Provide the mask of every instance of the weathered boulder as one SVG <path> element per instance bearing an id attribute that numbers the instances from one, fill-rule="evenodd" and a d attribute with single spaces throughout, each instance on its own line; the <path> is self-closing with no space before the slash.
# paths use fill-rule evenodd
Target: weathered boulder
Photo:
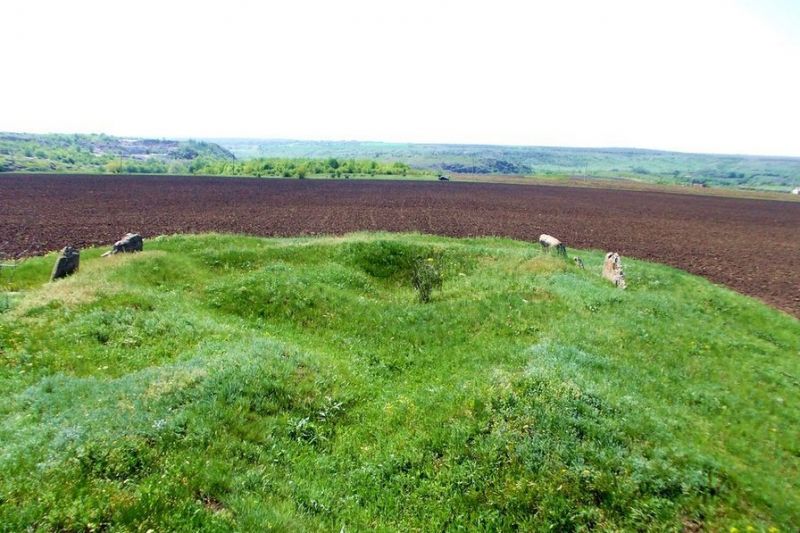
<path id="1" fill-rule="evenodd" d="M 566 247 L 561 241 L 556 238 L 546 234 L 542 234 L 539 238 L 539 242 L 544 250 L 548 250 L 555 249 L 557 254 L 566 257 Z"/>
<path id="2" fill-rule="evenodd" d="M 130 253 L 144 250 L 143 249 L 143 238 L 138 233 L 127 233 L 123 238 L 116 242 L 111 250 L 103 254 L 104 257 L 110 255 L 121 253 Z"/>
<path id="3" fill-rule="evenodd" d="M 618 288 L 624 289 L 626 286 L 622 264 L 619 254 L 612 252 L 606 254 L 602 273 L 603 277 L 612 282 Z"/>
<path id="4" fill-rule="evenodd" d="M 78 249 L 71 246 L 66 246 L 61 252 L 60 256 L 57 259 L 51 275 L 51 281 L 54 280 L 64 278 L 76 272 L 79 267 L 80 253 Z"/>

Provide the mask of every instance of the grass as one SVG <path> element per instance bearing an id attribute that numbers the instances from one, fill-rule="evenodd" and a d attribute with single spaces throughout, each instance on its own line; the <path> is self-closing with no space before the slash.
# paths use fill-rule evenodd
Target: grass
<path id="1" fill-rule="evenodd" d="M 625 259 L 628 289 L 620 292 L 599 276 L 602 252 L 580 251 L 587 270 L 542 253 L 535 245 L 504 239 L 451 239 L 416 235 L 358 234 L 340 238 L 267 239 L 216 235 L 162 237 L 147 241 L 143 254 L 100 258 L 100 250 L 84 250 L 79 274 L 65 280 L 46 284 L 54 256 L 26 259 L 15 272 L 11 307 L 0 318 L 0 530 L 83 530 L 487 530 L 686 529 L 792 530 L 800 521 L 800 321 L 747 298 L 669 267 Z M 413 286 L 421 264 L 436 279 L 427 304 Z"/>

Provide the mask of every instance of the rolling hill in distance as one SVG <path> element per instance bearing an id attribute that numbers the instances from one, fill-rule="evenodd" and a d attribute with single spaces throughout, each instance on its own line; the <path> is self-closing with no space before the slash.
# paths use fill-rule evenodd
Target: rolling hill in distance
<path id="1" fill-rule="evenodd" d="M 508 174 L 542 176 L 582 175 L 593 177 L 630 179 L 654 183 L 677 184 L 699 184 L 767 190 L 787 190 L 800 185 L 800 158 L 736 155 L 697 154 L 629 148 L 593 148 L 395 143 L 351 141 L 309 141 L 287 140 L 208 139 L 243 159 L 263 157 L 366 158 L 387 161 L 403 161 L 412 167 L 448 172 L 486 174 Z"/>
<path id="2" fill-rule="evenodd" d="M 337 178 L 342 172 L 334 172 L 342 163 L 360 161 L 345 170 L 344 175 L 400 175 L 441 172 L 482 175 L 515 175 L 542 178 L 581 176 L 592 178 L 629 180 L 655 184 L 692 185 L 787 192 L 800 185 L 800 158 L 736 155 L 697 154 L 627 148 L 591 148 L 395 143 L 364 141 L 322 141 L 259 139 L 226 139 L 180 140 L 124 138 L 100 134 L 48 134 L 0 133 L 0 172 L 71 172 L 286 176 L 329 174 Z M 318 164 L 321 159 L 329 160 L 330 166 Z M 272 160 L 283 160 L 276 164 Z"/>
<path id="3" fill-rule="evenodd" d="M 0 172 L 80 172 L 135 173 L 183 173 L 191 170 L 189 162 L 206 159 L 221 160 L 234 160 L 233 154 L 215 144 L 186 140 L 145 139 L 116 137 L 103 134 L 48 134 L 0 133 Z"/>

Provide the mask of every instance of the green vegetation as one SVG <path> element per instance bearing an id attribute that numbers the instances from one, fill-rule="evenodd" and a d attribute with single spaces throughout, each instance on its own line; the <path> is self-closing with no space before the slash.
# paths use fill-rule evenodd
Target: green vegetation
<path id="1" fill-rule="evenodd" d="M 363 160 L 349 159 L 341 161 L 335 158 L 260 158 L 243 161 L 206 161 L 204 165 L 192 167 L 192 173 L 197 174 L 231 176 L 248 176 L 263 177 L 274 176 L 303 178 L 314 175 L 319 176 L 326 176 L 334 178 L 356 176 L 400 176 L 429 174 L 419 170 L 413 170 L 407 165 L 401 162 L 381 163 L 374 160 Z"/>
<path id="2" fill-rule="evenodd" d="M 674 269 L 638 261 L 625 261 L 629 289 L 621 292 L 599 277 L 602 253 L 583 251 L 584 271 L 527 243 L 491 238 L 461 240 L 413 235 L 361 234 L 342 238 L 266 239 L 220 235 L 164 237 L 147 241 L 143 254 L 99 258 L 100 250 L 85 250 L 77 276 L 45 284 L 54 256 L 25 260 L 16 270 L 11 309 L 0 314 L 0 523 L 7 530 L 337 530 L 677 530 L 702 526 L 710 530 L 792 530 L 800 521 L 800 363 L 798 357 L 800 322 L 753 300 Z M 420 278 L 429 275 L 430 291 L 421 299 Z"/>
<path id="3" fill-rule="evenodd" d="M 226 161 L 235 158 L 231 153 L 217 145 L 207 142 L 140 139 L 126 139 L 103 135 L 74 134 L 70 135 L 54 134 L 39 135 L 34 134 L 0 133 L 0 172 L 69 172 L 100 173 L 143 173 L 154 174 L 163 173 L 184 174 L 191 173 L 194 168 L 205 165 L 207 161 Z"/>
<path id="4" fill-rule="evenodd" d="M 453 172 L 471 174 L 510 174 L 551 179 L 560 179 L 575 175 L 593 178 L 633 180 L 645 183 L 714 186 L 787 192 L 800 185 L 800 158 L 708 155 L 632 149 L 600 149 L 362 142 L 284 141 L 221 139 L 213 142 L 125 139 L 103 135 L 45 135 L 0 133 L 0 172 L 54 172 L 184 174 L 267 177 L 394 178 L 430 178 L 435 172 Z"/>
<path id="5" fill-rule="evenodd" d="M 312 176 L 338 178 L 363 177 L 407 177 L 430 176 L 430 172 L 412 168 L 400 161 L 386 162 L 365 159 L 309 158 L 257 158 L 238 162 L 231 153 L 216 144 L 205 142 L 138 139 L 124 139 L 103 135 L 45 135 L 0 133 L 0 172 L 69 172 L 123 174 L 162 174 L 269 177 L 291 177 L 304 178 Z"/>
<path id="6" fill-rule="evenodd" d="M 515 174 L 549 178 L 576 175 L 603 178 L 631 179 L 649 183 L 670 184 L 691 184 L 766 190 L 787 191 L 800 185 L 800 158 L 694 154 L 634 149 L 607 149 L 542 147 L 355 142 L 230 139 L 214 140 L 242 159 L 258 157 L 368 158 L 383 161 L 403 161 L 412 167 L 445 172 L 488 174 Z"/>

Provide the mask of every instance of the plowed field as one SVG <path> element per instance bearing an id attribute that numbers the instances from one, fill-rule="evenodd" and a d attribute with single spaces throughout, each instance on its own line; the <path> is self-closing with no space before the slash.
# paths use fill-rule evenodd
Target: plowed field
<path id="1" fill-rule="evenodd" d="M 150 176 L 0 175 L 0 254 L 15 257 L 37 254 L 71 244 L 79 246 L 110 244 L 127 231 L 141 232 L 145 237 L 168 233 L 219 231 L 271 236 L 345 233 L 360 230 L 416 231 L 453 236 L 499 235 L 535 241 L 542 232 L 556 235 L 570 247 L 612 250 L 628 256 L 670 264 L 757 298 L 800 317 L 800 203 L 633 191 L 506 184 L 375 181 L 251 179 Z"/>

